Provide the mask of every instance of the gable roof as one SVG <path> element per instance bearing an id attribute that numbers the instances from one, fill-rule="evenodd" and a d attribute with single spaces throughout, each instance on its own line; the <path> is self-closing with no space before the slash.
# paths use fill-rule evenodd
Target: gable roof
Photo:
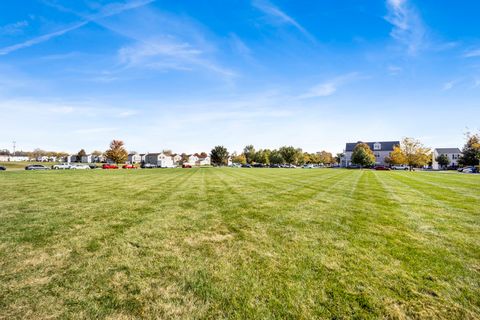
<path id="1" fill-rule="evenodd" d="M 436 148 L 435 151 L 439 154 L 446 154 L 457 153 L 461 153 L 461 150 L 458 148 Z"/>
<path id="2" fill-rule="evenodd" d="M 363 142 L 364 143 L 368 145 L 372 151 L 393 151 L 394 146 L 396 146 L 400 145 L 400 141 L 378 141 L 374 142 Z M 346 143 L 346 147 L 345 151 L 348 152 L 352 152 L 355 147 L 358 143 L 362 143 L 362 140 L 354 143 Z M 381 149 L 379 150 L 374 150 L 374 144 L 376 143 L 380 143 L 381 145 Z"/>

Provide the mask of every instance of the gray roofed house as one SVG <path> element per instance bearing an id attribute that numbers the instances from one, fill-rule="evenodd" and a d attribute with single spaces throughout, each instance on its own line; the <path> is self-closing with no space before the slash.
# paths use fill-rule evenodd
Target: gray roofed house
<path id="1" fill-rule="evenodd" d="M 368 145 L 373 152 L 376 158 L 376 164 L 381 165 L 386 165 L 385 158 L 393 151 L 394 147 L 400 145 L 400 141 L 378 141 L 376 142 L 363 142 Z M 341 165 L 345 167 L 351 164 L 351 158 L 353 151 L 355 147 L 358 143 L 362 143 L 362 141 L 360 141 L 353 143 L 346 143 L 344 155 Z"/>
<path id="2" fill-rule="evenodd" d="M 447 166 L 448 167 L 458 167 L 458 160 L 460 159 L 461 155 L 461 150 L 458 148 L 437 148 L 433 150 L 432 155 L 432 167 L 434 170 L 438 170 L 443 169 L 438 163 L 436 160 L 438 156 L 442 155 L 446 155 L 448 158 L 450 162 Z"/>

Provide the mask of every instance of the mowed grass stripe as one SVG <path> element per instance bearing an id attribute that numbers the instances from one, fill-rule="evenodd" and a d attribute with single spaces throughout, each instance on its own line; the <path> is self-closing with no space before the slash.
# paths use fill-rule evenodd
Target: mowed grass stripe
<path id="1" fill-rule="evenodd" d="M 461 198 L 445 202 L 423 192 L 424 183 L 405 178 L 406 172 L 376 172 L 368 170 L 328 170 L 210 169 L 156 170 L 47 174 L 16 172 L 14 176 L 0 176 L 0 182 L 7 181 L 10 189 L 0 202 L 9 204 L 0 217 L 9 217 L 12 229 L 1 227 L 8 234 L 0 238 L 0 318 L 182 318 L 284 319 L 289 318 L 475 318 L 478 313 L 478 274 L 480 258 L 477 251 L 479 226 L 474 214 L 457 205 Z M 20 200 L 29 198 L 16 192 L 32 183 L 50 186 L 40 190 L 26 207 L 36 219 L 35 225 L 28 224 L 29 214 L 13 223 L 12 217 L 25 211 L 7 200 L 10 194 Z M 44 243 L 13 242 L 9 234 L 27 233 L 32 228 L 46 234 Z M 70 225 L 70 229 L 55 225 L 70 216 L 79 222 Z M 441 185 L 456 186 L 458 175 L 450 175 L 456 179 Z M 52 198 L 50 190 L 55 190 L 57 199 Z M 61 218 L 56 222 L 52 214 Z"/>

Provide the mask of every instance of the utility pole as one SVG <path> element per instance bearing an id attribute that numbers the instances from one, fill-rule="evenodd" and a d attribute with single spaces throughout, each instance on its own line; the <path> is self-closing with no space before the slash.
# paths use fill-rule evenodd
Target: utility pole
<path id="1" fill-rule="evenodd" d="M 16 141 L 13 141 L 13 156 L 15 156 L 16 148 Z"/>

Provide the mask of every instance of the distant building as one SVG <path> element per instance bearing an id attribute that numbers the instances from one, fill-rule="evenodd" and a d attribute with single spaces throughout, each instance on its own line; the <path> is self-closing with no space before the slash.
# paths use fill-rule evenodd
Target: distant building
<path id="1" fill-rule="evenodd" d="M 198 157 L 198 160 L 196 161 L 196 165 L 201 166 L 207 165 L 211 165 L 211 160 L 210 156 L 205 156 L 207 157 Z"/>
<path id="2" fill-rule="evenodd" d="M 91 154 L 86 155 L 81 157 L 81 162 L 84 163 L 91 163 L 95 162 L 94 159 L 95 161 L 95 156 Z"/>
<path id="3" fill-rule="evenodd" d="M 368 145 L 373 152 L 375 156 L 375 164 L 380 165 L 386 165 L 385 158 L 388 157 L 393 150 L 395 146 L 399 146 L 401 142 L 397 141 L 381 141 L 377 142 L 363 142 Z M 352 154 L 355 147 L 358 143 L 362 143 L 361 141 L 354 143 L 346 143 L 344 155 L 342 159 L 341 166 L 345 167 L 352 164 L 351 161 Z"/>
<path id="4" fill-rule="evenodd" d="M 174 154 L 172 157 L 175 165 L 179 165 L 182 159 L 182 156 L 178 154 Z"/>
<path id="5" fill-rule="evenodd" d="M 166 168 L 171 168 L 175 166 L 172 157 L 168 156 L 163 153 L 150 153 L 145 156 L 145 163 L 147 163 Z"/>
<path id="6" fill-rule="evenodd" d="M 432 157 L 432 168 L 435 170 L 443 169 L 441 167 L 436 160 L 440 155 L 446 155 L 448 158 L 450 162 L 447 166 L 448 167 L 458 167 L 458 160 L 460 159 L 461 155 L 461 150 L 458 148 L 437 148 L 433 150 Z"/>
<path id="7" fill-rule="evenodd" d="M 142 163 L 142 158 L 140 154 L 136 153 L 133 153 L 128 155 L 128 162 L 132 164 Z"/>
<path id="8" fill-rule="evenodd" d="M 65 157 L 65 162 L 69 163 L 72 162 L 77 162 L 78 156 L 76 155 L 69 155 Z"/>

